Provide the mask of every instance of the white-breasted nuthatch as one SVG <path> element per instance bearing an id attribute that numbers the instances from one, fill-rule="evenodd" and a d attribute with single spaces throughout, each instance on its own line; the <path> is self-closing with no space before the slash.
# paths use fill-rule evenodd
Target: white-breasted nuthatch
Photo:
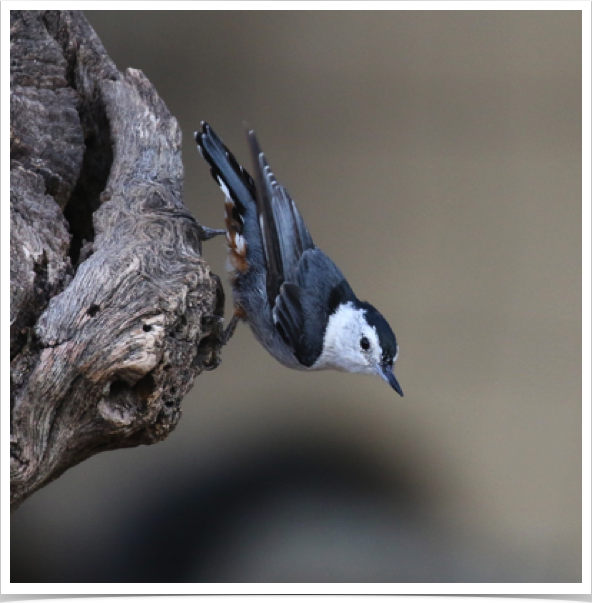
<path id="1" fill-rule="evenodd" d="M 224 334 L 224 343 L 231 337 L 239 320 L 245 319 L 258 340 L 271 355 L 287 367 L 302 370 L 334 369 L 351 372 L 380 375 L 402 396 L 403 392 L 393 372 L 399 349 L 394 333 L 386 320 L 371 304 L 359 300 L 341 272 L 331 259 L 316 246 L 294 202 L 274 177 L 253 131 L 247 133 L 255 171 L 255 180 L 249 175 L 207 123 L 202 122 L 202 131 L 194 133 L 198 148 L 210 166 L 212 175 L 226 196 L 226 234 L 229 252 L 228 270 L 234 298 L 234 315 Z"/>

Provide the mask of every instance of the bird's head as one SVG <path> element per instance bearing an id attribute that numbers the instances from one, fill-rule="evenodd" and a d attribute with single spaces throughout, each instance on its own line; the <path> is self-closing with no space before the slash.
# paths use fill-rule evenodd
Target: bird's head
<path id="1" fill-rule="evenodd" d="M 394 373 L 394 367 L 399 351 L 395 335 L 385 318 L 369 303 L 355 300 L 340 304 L 328 320 L 324 338 L 323 351 L 319 359 L 321 365 L 343 371 L 377 375 L 384 379 L 400 396 L 404 395 Z"/>

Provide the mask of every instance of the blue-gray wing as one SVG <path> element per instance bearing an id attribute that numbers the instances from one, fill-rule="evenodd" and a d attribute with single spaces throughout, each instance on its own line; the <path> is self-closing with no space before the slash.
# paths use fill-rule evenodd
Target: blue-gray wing
<path id="1" fill-rule="evenodd" d="M 356 300 L 355 295 L 339 269 L 321 250 L 315 247 L 304 251 L 298 263 L 298 269 L 293 281 L 283 283 L 276 298 L 273 316 L 275 325 L 285 342 L 290 346 L 299 362 L 306 367 L 311 367 L 322 353 L 324 333 L 328 319 L 340 303 Z"/>
<path id="2" fill-rule="evenodd" d="M 254 166 L 257 209 L 267 268 L 266 281 L 267 294 L 275 326 L 302 366 L 311 367 L 322 352 L 325 329 L 329 317 L 339 304 L 356 297 L 340 271 L 330 258 L 314 245 L 312 238 L 295 204 L 284 187 L 278 183 L 259 145 L 254 132 L 250 131 L 248 135 Z"/>
<path id="3" fill-rule="evenodd" d="M 278 183 L 265 157 L 260 148 L 254 132 L 249 130 L 248 137 L 254 165 L 257 211 L 267 266 L 267 293 L 270 306 L 273 310 L 283 282 L 295 282 L 298 274 L 299 261 L 305 251 L 314 247 L 310 234 L 295 204 L 284 187 Z"/>

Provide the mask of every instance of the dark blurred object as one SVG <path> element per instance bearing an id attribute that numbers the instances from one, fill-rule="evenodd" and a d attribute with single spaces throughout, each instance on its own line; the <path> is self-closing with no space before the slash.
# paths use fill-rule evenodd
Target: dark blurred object
<path id="1" fill-rule="evenodd" d="M 435 582 L 552 581 L 552 575 L 536 573 L 530 563 L 496 547 L 500 545 L 464 541 L 457 533 L 434 520 L 434 493 L 413 476 L 404 460 L 387 475 L 377 470 L 377 459 L 343 442 L 320 441 L 315 436 L 267 445 L 230 466 L 220 466 L 197 482 L 188 474 L 161 490 L 156 486 L 129 500 L 117 530 L 117 546 L 95 547 L 91 541 L 68 539 L 60 544 L 76 551 L 65 565 L 52 554 L 35 568 L 35 581 L 50 582 Z M 27 550 L 17 543 L 14 547 L 12 581 L 30 581 Z M 56 546 L 48 539 L 47 548 Z"/>

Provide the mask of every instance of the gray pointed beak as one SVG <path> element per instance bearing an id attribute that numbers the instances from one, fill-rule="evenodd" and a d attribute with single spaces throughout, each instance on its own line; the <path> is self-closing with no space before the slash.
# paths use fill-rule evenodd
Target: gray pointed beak
<path id="1" fill-rule="evenodd" d="M 387 366 L 385 367 L 381 367 L 380 375 L 382 376 L 384 380 L 388 382 L 391 387 L 403 398 L 403 391 L 396 378 L 392 367 Z"/>

